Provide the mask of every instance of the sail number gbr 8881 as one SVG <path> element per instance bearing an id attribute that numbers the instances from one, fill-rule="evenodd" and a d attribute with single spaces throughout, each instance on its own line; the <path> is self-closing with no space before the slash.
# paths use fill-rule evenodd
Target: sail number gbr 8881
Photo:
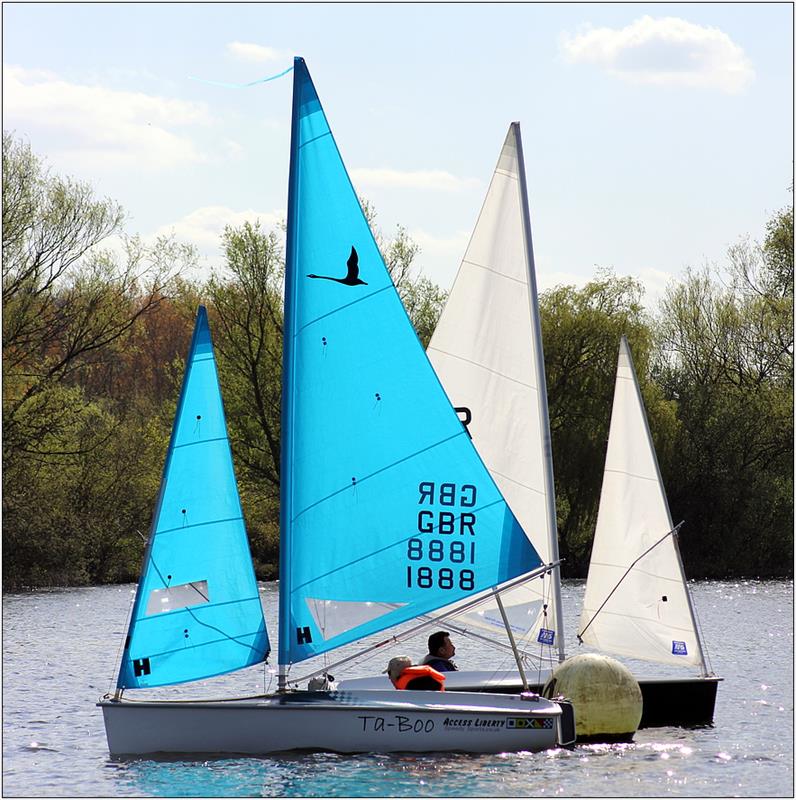
<path id="1" fill-rule="evenodd" d="M 409 588 L 470 591 L 475 587 L 475 575 L 474 571 L 476 552 L 475 533 L 476 515 L 474 511 L 466 511 L 476 506 L 477 488 L 471 484 L 439 483 L 424 481 L 418 485 L 419 496 L 418 505 L 422 507 L 417 514 L 417 536 L 407 539 L 406 564 L 407 584 Z"/>

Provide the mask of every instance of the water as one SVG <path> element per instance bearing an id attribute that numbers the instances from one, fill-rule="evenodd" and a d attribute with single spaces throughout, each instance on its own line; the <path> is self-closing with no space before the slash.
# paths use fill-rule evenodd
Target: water
<path id="1" fill-rule="evenodd" d="M 664 728 L 639 730 L 632 745 L 579 746 L 572 750 L 496 755 L 359 755 L 311 754 L 195 761 L 146 759 L 117 761 L 108 756 L 101 713 L 94 703 L 113 686 L 118 655 L 134 586 L 100 587 L 3 596 L 3 795 L 8 796 L 284 796 L 288 797 L 479 796 L 793 796 L 793 583 L 745 581 L 696 583 L 692 589 L 714 670 L 726 679 L 719 687 L 714 727 L 691 730 Z M 258 693 L 274 673 L 253 667 L 240 673 L 195 685 L 157 691 L 184 696 Z M 454 637 L 461 668 L 510 668 L 509 658 L 461 637 Z M 422 636 L 347 673 L 375 674 L 396 651 L 419 657 L 424 652 Z M 563 589 L 565 618 L 574 624 L 583 592 L 583 582 L 566 582 Z M 268 622 L 276 620 L 276 586 L 267 583 L 261 587 Z M 666 668 L 633 664 L 635 673 L 661 674 Z"/>

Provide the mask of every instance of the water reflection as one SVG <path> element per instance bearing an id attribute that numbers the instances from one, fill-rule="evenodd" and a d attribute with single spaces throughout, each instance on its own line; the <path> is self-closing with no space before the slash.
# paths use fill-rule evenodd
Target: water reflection
<path id="1" fill-rule="evenodd" d="M 714 666 L 725 678 L 717 694 L 715 727 L 689 730 L 669 728 L 639 730 L 632 744 L 592 745 L 548 752 L 474 756 L 452 754 L 340 755 L 315 753 L 263 758 L 136 759 L 125 761 L 109 759 L 101 715 L 94 703 L 115 678 L 117 650 L 133 587 L 102 587 L 4 596 L 3 622 L 3 796 L 217 796 L 323 797 L 544 796 L 793 796 L 793 582 L 693 583 L 697 606 Z M 270 675 L 260 668 L 216 679 L 205 688 L 208 696 L 258 693 Z M 583 589 L 582 581 L 564 583 L 565 619 L 576 620 Z M 484 656 L 468 641 L 464 666 L 476 666 Z M 267 586 L 263 593 L 268 619 L 275 619 L 275 593 Z M 175 696 L 197 695 L 195 687 L 173 687 Z M 751 667 L 764 653 L 765 670 Z"/>
<path id="2" fill-rule="evenodd" d="M 194 797 L 205 796 L 333 797 L 454 796 L 519 796 L 527 794 L 563 793 L 563 787 L 552 784 L 551 764 L 574 757 L 570 751 L 552 750 L 547 753 L 520 753 L 474 756 L 470 754 L 370 754 L 348 755 L 325 753 L 299 753 L 259 758 L 213 758 L 209 759 L 159 758 L 107 761 L 106 768 L 113 772 L 118 794 L 162 795 Z"/>

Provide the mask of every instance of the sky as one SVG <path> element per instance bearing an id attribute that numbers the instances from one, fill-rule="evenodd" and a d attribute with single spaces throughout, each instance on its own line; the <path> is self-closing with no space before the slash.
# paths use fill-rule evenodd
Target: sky
<path id="1" fill-rule="evenodd" d="M 448 290 L 464 253 L 510 122 L 521 121 L 539 289 L 564 283 L 581 286 L 601 267 L 642 279 L 649 307 L 688 268 L 725 264 L 727 248 L 744 237 L 761 240 L 770 215 L 792 201 L 793 147 L 793 6 L 789 3 L 312 4 L 204 3 L 5 3 L 3 7 L 3 128 L 28 142 L 55 172 L 90 183 L 98 193 L 120 202 L 127 212 L 126 230 L 149 239 L 168 233 L 198 246 L 202 276 L 223 264 L 219 240 L 224 227 L 258 219 L 269 229 L 286 217 L 292 74 L 243 89 L 208 83 L 244 84 L 290 68 L 294 55 L 304 56 L 354 186 L 377 210 L 377 225 L 390 237 L 400 224 L 421 247 L 415 268 Z"/>

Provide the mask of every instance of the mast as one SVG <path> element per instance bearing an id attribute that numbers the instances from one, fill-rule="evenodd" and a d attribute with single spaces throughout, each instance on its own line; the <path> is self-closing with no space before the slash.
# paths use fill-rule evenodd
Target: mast
<path id="1" fill-rule="evenodd" d="M 623 349 L 627 356 L 639 407 L 641 412 L 648 441 L 648 446 L 651 453 L 668 520 L 669 530 L 674 529 L 672 540 L 687 601 L 690 616 L 699 653 L 701 672 L 703 676 L 707 676 L 708 672 L 700 635 L 696 620 L 691 594 L 687 584 L 684 568 L 678 544 L 678 532 L 672 524 L 672 519 L 657 457 L 657 453 L 652 439 L 646 408 L 640 391 L 640 387 L 631 351 L 626 336 L 622 335 L 620 343 L 620 353 Z"/>
<path id="2" fill-rule="evenodd" d="M 294 62 L 291 133 L 286 241 L 285 297 L 284 305 L 281 418 L 280 491 L 279 614 L 278 691 L 285 691 L 287 681 L 287 655 L 291 627 L 289 598 L 290 594 L 290 578 L 291 538 L 289 534 L 292 517 L 292 461 L 294 434 L 293 417 L 294 353 L 295 319 L 295 274 L 297 237 L 296 233 L 298 194 L 298 172 L 299 112 L 304 63 L 303 58 L 295 57 Z"/>
<path id="3" fill-rule="evenodd" d="M 522 216 L 527 258 L 528 281 L 530 291 L 531 317 L 534 327 L 535 360 L 537 383 L 537 392 L 542 442 L 544 454 L 544 468 L 546 491 L 546 516 L 548 539 L 551 560 L 555 565 L 551 574 L 553 586 L 553 600 L 558 646 L 559 662 L 563 661 L 566 657 L 563 631 L 560 566 L 559 558 L 552 451 L 541 326 L 538 308 L 538 297 L 530 220 L 525 166 L 519 122 L 512 122 L 517 151 Z"/>

